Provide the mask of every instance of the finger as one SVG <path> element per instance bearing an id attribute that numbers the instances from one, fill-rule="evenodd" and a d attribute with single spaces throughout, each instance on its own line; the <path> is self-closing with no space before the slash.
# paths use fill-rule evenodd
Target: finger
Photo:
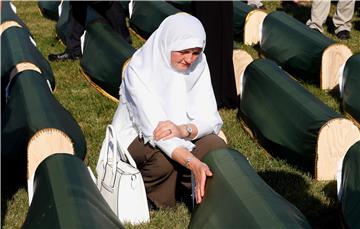
<path id="1" fill-rule="evenodd" d="M 160 121 L 157 125 L 153 132 L 154 136 L 155 134 L 155 133 L 159 131 L 163 126 L 164 125 L 164 121 Z"/>
<path id="2" fill-rule="evenodd" d="M 202 180 L 201 178 L 200 189 L 200 193 L 201 197 L 203 197 L 205 192 L 205 187 L 206 177 L 205 170 L 201 175 Z"/>
<path id="3" fill-rule="evenodd" d="M 196 198 L 197 196 L 196 200 L 197 204 L 200 204 L 202 199 L 200 191 L 200 190 L 199 186 L 196 191 Z"/>
<path id="4" fill-rule="evenodd" d="M 208 166 L 206 165 L 207 166 L 206 173 L 207 176 L 212 176 L 213 174 Z"/>
<path id="5" fill-rule="evenodd" d="M 172 133 L 171 129 L 163 129 L 159 135 L 159 139 L 166 140 L 166 137 L 170 138 L 172 137 Z"/>

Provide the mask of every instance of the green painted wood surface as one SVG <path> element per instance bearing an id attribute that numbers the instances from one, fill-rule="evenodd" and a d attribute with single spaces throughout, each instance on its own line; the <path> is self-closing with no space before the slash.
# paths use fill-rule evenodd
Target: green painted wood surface
<path id="1" fill-rule="evenodd" d="M 12 9 L 10 5 L 10 1 L 2 1 L 2 4 L 0 18 L 0 23 L 2 23 L 8 21 L 15 21 L 19 24 L 24 28 L 26 28 L 29 32 L 29 30 L 25 24 L 17 15 Z"/>
<path id="2" fill-rule="evenodd" d="M 345 224 L 349 228 L 360 228 L 360 141 L 351 146 L 345 156 L 343 161 L 342 176 L 342 196 L 340 201 L 341 203 L 341 210 Z"/>
<path id="3" fill-rule="evenodd" d="M 40 69 L 42 73 L 42 77 L 45 77 L 49 82 L 53 91 L 55 88 L 55 79 L 50 65 L 30 39 L 29 33 L 26 29 L 17 27 L 11 27 L 4 32 L 1 36 L 1 69 L 2 89 L 6 87 L 9 80 L 10 72 L 12 71 L 16 64 L 23 62 L 29 62 L 35 65 Z"/>
<path id="4" fill-rule="evenodd" d="M 233 23 L 234 23 L 233 27 L 234 35 L 238 35 L 243 36 L 244 30 L 245 21 L 248 14 L 250 12 L 254 9 L 245 3 L 240 1 L 234 1 L 233 4 L 234 15 L 233 16 Z"/>
<path id="5" fill-rule="evenodd" d="M 164 1 L 134 1 L 133 13 L 129 21 L 130 27 L 139 35 L 143 38 L 146 39 L 155 31 L 164 19 L 168 16 L 181 12 L 181 11 L 170 4 Z"/>
<path id="6" fill-rule="evenodd" d="M 263 54 L 268 58 L 273 60 L 285 70 L 295 77 L 317 83 L 320 82 L 320 72 L 322 53 L 328 46 L 335 43 L 333 40 L 310 28 L 304 24 L 283 12 L 275 11 L 268 14 L 264 20 L 262 30 L 262 37 L 260 43 L 260 47 Z"/>
<path id="7" fill-rule="evenodd" d="M 228 149 L 222 149 L 213 151 L 206 155 L 203 160 L 210 168 L 213 173 L 212 177 L 207 179 L 205 194 L 204 198 L 201 204 L 196 206 L 192 213 L 189 228 L 256 228 L 311 228 L 305 217 L 297 208 L 277 193 L 260 178 L 244 156 L 236 150 Z"/>
<path id="8" fill-rule="evenodd" d="M 47 158 L 40 164 L 35 173 L 34 184 L 34 194 L 23 228 L 28 229 L 32 228 L 36 229 L 41 228 L 69 228 L 84 229 L 97 228 L 101 229 L 110 228 L 124 228 L 116 216 L 103 198 L 90 176 L 85 164 L 79 159 L 71 155 L 59 153 L 52 155 Z"/>
<path id="9" fill-rule="evenodd" d="M 10 91 L 10 96 L 4 112 L 2 113 L 1 132 L 2 142 L 7 144 L 1 144 L 1 152 L 2 160 L 7 162 L 3 164 L 10 169 L 16 168 L 17 170 L 26 171 L 27 148 L 28 142 L 33 135 L 38 131 L 45 128 L 53 128 L 61 130 L 69 136 L 73 143 L 76 154 L 80 159 L 84 159 L 86 152 L 86 144 L 84 136 L 80 127 L 72 116 L 58 101 L 53 95 L 50 90 L 47 83 L 42 75 L 34 71 L 24 71 L 15 76 L 11 84 Z M 6 170 L 8 175 L 13 175 L 7 170 Z M 25 163 L 22 167 L 20 163 Z"/>
<path id="10" fill-rule="evenodd" d="M 60 5 L 60 1 L 54 0 L 52 1 L 38 1 L 38 6 L 43 16 L 49 19 L 57 21 L 59 19 L 58 10 L 58 6 Z"/>
<path id="11" fill-rule="evenodd" d="M 246 69 L 244 75 L 245 84 L 241 99 L 238 116 L 246 123 L 260 142 L 269 152 L 273 152 L 291 162 L 309 169 L 314 168 L 314 164 L 318 133 L 321 127 L 328 121 L 334 118 L 342 117 L 339 113 L 335 112 L 283 71 L 275 62 L 265 59 L 254 60 Z"/>
<path id="12" fill-rule="evenodd" d="M 342 106 L 344 111 L 352 116 L 360 124 L 360 53 L 350 57 L 345 64 L 343 76 L 345 81 L 344 84 L 344 92 L 342 102 Z"/>
<path id="13" fill-rule="evenodd" d="M 95 84 L 105 91 L 115 99 L 119 99 L 119 88 L 122 81 L 122 72 L 123 64 L 131 57 L 135 50 L 130 44 L 112 29 L 110 25 L 99 21 L 95 21 L 87 26 L 87 32 L 85 38 L 83 56 L 81 59 L 80 64 L 85 73 L 86 73 Z"/>

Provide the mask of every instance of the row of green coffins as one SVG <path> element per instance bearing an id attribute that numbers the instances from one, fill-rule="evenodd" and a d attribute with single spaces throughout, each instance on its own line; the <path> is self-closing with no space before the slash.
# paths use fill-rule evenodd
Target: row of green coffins
<path id="1" fill-rule="evenodd" d="M 42 72 L 43 76 L 48 80 L 49 85 L 53 91 L 55 87 L 55 80 L 50 66 L 42 56 L 40 52 L 37 50 L 36 45 L 29 31 L 26 26 L 15 13 L 14 9 L 17 9 L 9 2 L 3 2 L 1 10 L 1 57 L 1 105 L 3 112 L 6 98 L 7 87 L 9 83 L 17 70 L 21 69 L 25 65 L 34 64 L 39 72 Z M 29 50 L 26 52 L 22 52 L 22 50 Z"/>
<path id="2" fill-rule="evenodd" d="M 285 73 L 275 62 L 265 59 L 255 60 L 247 66 L 241 79 L 242 85 L 238 114 L 246 128 L 270 153 L 278 155 L 286 159 L 290 162 L 315 173 L 315 177 L 320 180 L 333 180 L 336 174 L 338 162 L 342 159 L 351 145 L 360 139 L 360 133 L 358 128 L 350 121 L 331 109 L 308 91 L 295 80 Z"/>
<path id="3" fill-rule="evenodd" d="M 262 52 L 266 57 L 275 61 L 285 70 L 294 76 L 309 81 L 320 83 L 320 88 L 332 90 L 337 87 L 339 81 L 337 74 L 340 68 L 352 54 L 351 50 L 346 46 L 342 44 L 338 44 L 333 40 L 314 30 L 283 12 L 275 11 L 267 15 L 263 21 L 260 41 L 260 48 Z"/>
<path id="4" fill-rule="evenodd" d="M 334 179 L 338 170 L 343 172 L 338 184 L 341 188 L 339 198 L 344 222 L 350 228 L 358 228 L 360 224 L 359 216 L 360 208 L 360 136 L 359 130 L 351 121 L 346 119 L 336 112 L 332 110 L 309 92 L 277 66 L 275 62 L 268 60 L 254 60 L 246 69 L 241 80 L 243 83 L 240 96 L 238 115 L 243 125 L 253 137 L 257 139 L 268 152 L 284 158 L 291 163 L 312 171 L 315 165 L 315 177 L 320 180 Z"/>
<path id="5" fill-rule="evenodd" d="M 55 83 L 50 66 L 41 55 L 29 38 L 29 30 L 15 25 L 7 28 L 1 35 L 2 50 L 1 54 L 2 66 L 2 79 L 6 87 L 7 96 L 2 111 L 2 121 L 1 136 L 3 144 L 1 145 L 2 167 L 2 178 L 4 182 L 13 181 L 22 182 L 26 180 L 26 172 L 28 179 L 28 190 L 30 207 L 23 228 L 87 228 L 91 227 L 104 228 L 122 228 L 121 224 L 115 215 L 102 197 L 91 178 L 87 169 L 82 161 L 85 157 L 86 149 L 85 139 L 81 130 L 74 118 L 55 98 L 52 93 Z"/>
<path id="6" fill-rule="evenodd" d="M 267 225 L 274 225 L 288 227 L 309 227 L 305 217 L 292 205 L 272 190 L 251 168 L 243 157 L 238 152 L 231 150 L 225 150 L 208 155 L 209 165 L 216 175 L 210 179 L 207 189 L 207 194 L 202 204 L 197 208 L 192 216 L 190 226 L 196 228 L 243 226 L 260 227 Z M 104 94 L 113 98 L 118 98 L 118 88 L 121 82 L 121 69 L 126 61 L 132 54 L 134 50 L 130 45 L 113 31 L 109 25 L 97 20 L 88 24 L 85 38 L 83 58 L 81 60 L 81 67 L 96 88 Z M 234 209 L 233 214 L 226 213 L 226 217 L 224 217 L 224 209 L 230 206 Z M 100 63 L 98 58 L 94 58 L 95 51 L 98 57 L 100 51 L 103 58 Z M 225 193 L 227 194 L 219 199 L 220 193 Z M 118 83 L 115 85 L 112 84 L 116 79 Z M 208 221 L 210 215 L 213 220 Z M 112 95 L 110 89 L 114 90 Z M 114 78 L 109 78 L 112 74 Z M 253 203 L 256 198 L 256 204 Z M 253 208 L 249 209 L 251 205 Z"/>
<path id="7" fill-rule="evenodd" d="M 96 43 L 101 44 L 105 43 L 106 42 L 101 42 L 102 37 L 98 36 L 91 36 L 91 34 L 96 34 L 95 30 L 96 31 L 101 31 L 109 34 L 105 34 L 105 37 L 116 38 L 118 37 L 114 36 L 113 32 L 110 28 L 110 27 L 104 24 L 100 23 L 93 23 L 89 25 L 88 30 L 92 30 L 92 33 L 87 34 L 88 38 L 84 40 L 86 41 L 85 42 L 84 55 L 88 54 L 85 50 L 89 50 L 91 49 L 86 49 L 87 46 L 92 48 L 94 51 L 99 49 L 96 48 Z M 96 66 L 97 65 L 89 64 L 89 62 L 85 60 L 83 61 L 82 62 L 82 67 L 84 71 L 88 73 L 88 75 L 96 75 Z M 120 67 L 121 68 L 126 59 L 130 57 L 133 51 L 130 47 L 130 49 L 127 48 L 129 47 L 126 42 L 121 42 L 127 47 L 125 48 L 132 51 L 128 52 L 124 55 L 117 53 L 116 56 L 120 56 L 120 58 L 118 57 L 120 61 L 117 63 L 122 63 Z M 306 152 L 305 155 L 299 157 L 302 158 L 301 162 L 302 161 L 309 162 L 310 160 L 311 163 L 312 165 L 315 159 L 315 153 L 311 153 L 313 154 L 311 155 L 306 155 Z M 118 85 L 120 85 L 121 81 L 121 69 L 120 71 L 118 65 L 117 67 L 119 75 L 113 79 L 118 80 L 118 83 L 114 89 L 113 93 L 117 93 L 118 89 Z M 306 148 L 312 148 L 313 152 L 314 152 L 314 139 L 310 139 L 310 144 L 304 144 L 305 149 Z M 84 69 L 86 69 L 86 65 L 94 67 L 93 72 L 94 74 L 90 74 L 89 72 L 91 71 L 87 70 Z M 335 116 L 337 115 L 331 114 L 327 118 L 331 117 L 328 121 L 333 118 L 340 118 Z M 114 43 L 112 47 L 112 45 L 108 45 L 109 51 L 114 50 Z M 91 44 L 91 42 L 87 43 L 87 40 L 90 40 L 90 37 L 93 37 L 92 42 L 93 40 L 92 45 L 88 45 L 86 44 Z M 107 87 L 101 86 L 101 88 L 109 91 L 109 90 L 105 88 Z M 113 97 L 117 98 L 118 96 L 117 94 L 113 94 Z M 341 122 L 345 122 L 345 125 L 350 124 L 345 121 L 339 121 Z M 103 70 L 107 70 L 105 68 L 98 72 L 103 72 Z M 106 79 L 105 80 L 104 84 L 105 83 L 110 80 Z M 344 154 L 344 150 L 346 153 L 346 150 L 342 149 L 343 153 L 341 154 Z M 123 49 L 119 45 L 119 50 Z M 89 57 L 94 56 L 89 53 Z M 111 86 L 111 82 L 109 86 L 110 88 Z M 324 124 L 327 121 L 323 121 Z M 314 133 L 313 133 L 309 135 L 314 135 Z M 297 157 L 299 156 L 291 156 L 293 157 Z M 100 65 L 103 66 L 105 65 Z M 108 74 L 103 74 L 106 75 Z M 338 124 L 333 124 L 336 125 Z M 307 164 L 309 163 L 304 163 Z"/>
<path id="8" fill-rule="evenodd" d="M 183 12 L 192 13 L 191 1 L 171 1 L 167 2 L 163 1 L 136 1 L 133 3 L 132 14 L 130 15 L 129 24 L 130 26 L 135 32 L 137 34 L 144 39 L 147 39 L 157 28 L 164 19 L 168 16 L 178 13 Z M 235 35 L 240 35 L 243 33 L 243 29 L 245 22 L 247 14 L 253 10 L 250 6 L 240 1 L 233 1 L 233 10 L 234 14 L 233 21 L 233 30 Z"/>
<path id="9" fill-rule="evenodd" d="M 178 13 L 182 11 L 191 13 L 191 2 L 170 2 L 173 4 L 163 1 L 137 1 L 133 3 L 132 14 L 129 23 L 130 25 L 138 35 L 145 39 L 149 37 L 154 30 L 159 26 L 163 19 L 172 14 Z M 67 28 L 67 25 L 69 18 L 70 5 L 66 0 L 60 4 L 60 1 L 39 1 L 38 5 L 43 15 L 48 18 L 55 20 L 57 20 L 56 29 L 58 37 L 65 43 L 65 36 Z M 243 31 L 243 28 L 247 14 L 253 9 L 240 1 L 234 1 L 233 5 L 234 7 L 234 35 L 241 35 Z M 128 12 L 128 1 L 121 1 L 120 3 Z M 61 13 L 59 17 L 59 12 L 58 8 L 60 5 Z"/>

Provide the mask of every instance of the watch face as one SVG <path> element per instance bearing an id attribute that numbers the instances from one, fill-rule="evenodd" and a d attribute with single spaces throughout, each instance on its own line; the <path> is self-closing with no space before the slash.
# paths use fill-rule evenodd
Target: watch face
<path id="1" fill-rule="evenodd" d="M 189 134 L 190 136 L 192 132 L 192 128 L 189 126 L 188 125 L 186 129 Z"/>

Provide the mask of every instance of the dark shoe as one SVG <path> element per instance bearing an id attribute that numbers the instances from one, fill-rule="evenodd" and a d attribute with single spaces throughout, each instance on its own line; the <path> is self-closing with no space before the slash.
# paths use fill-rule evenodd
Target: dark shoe
<path id="1" fill-rule="evenodd" d="M 65 52 L 58 54 L 49 54 L 48 57 L 49 61 L 61 61 L 72 60 L 76 60 L 80 58 L 82 56 L 79 54 L 72 54 L 65 51 Z"/>
<path id="2" fill-rule="evenodd" d="M 350 32 L 346 30 L 343 30 L 339 32 L 335 35 L 341 40 L 346 40 L 350 39 Z"/>

